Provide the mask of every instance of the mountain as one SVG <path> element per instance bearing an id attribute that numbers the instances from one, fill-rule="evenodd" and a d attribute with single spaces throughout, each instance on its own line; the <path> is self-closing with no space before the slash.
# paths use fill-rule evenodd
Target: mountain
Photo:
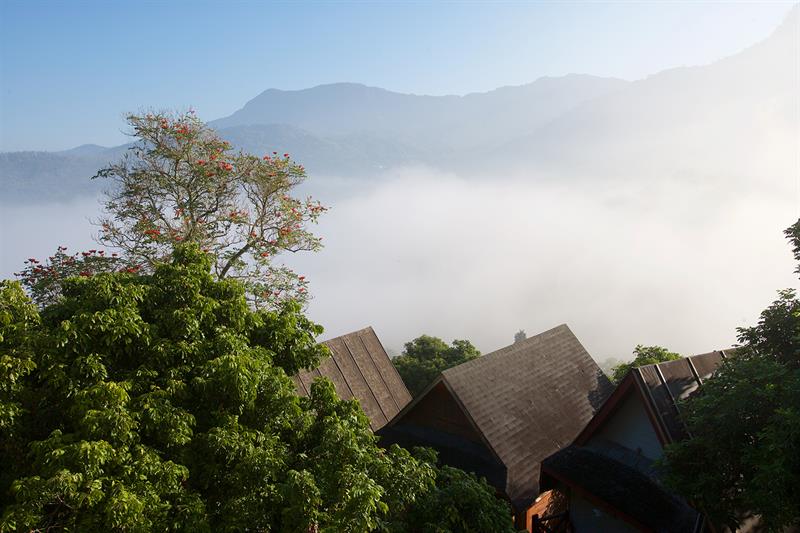
<path id="1" fill-rule="evenodd" d="M 247 103 L 242 109 L 227 117 L 211 122 L 212 126 L 221 129 L 259 124 L 289 124 L 323 137 L 334 138 L 353 135 L 367 135 L 394 141 L 425 151 L 447 151 L 455 149 L 473 149 L 485 144 L 496 144 L 532 131 L 582 102 L 620 89 L 628 83 L 618 79 L 579 75 L 571 75 L 558 78 L 542 78 L 530 84 L 459 96 L 423 96 L 397 93 L 378 88 L 349 83 L 325 85 L 298 91 L 267 90 Z"/>
<path id="2" fill-rule="evenodd" d="M 95 145 L 83 145 L 69 150 L 57 152 L 45 152 L 29 151 L 0 153 L 0 203 L 41 203 L 53 201 L 61 201 L 95 194 L 104 188 L 102 182 L 90 179 L 98 170 L 110 162 L 118 159 L 126 151 L 126 146 L 106 148 Z"/>
<path id="3" fill-rule="evenodd" d="M 753 181 L 769 184 L 792 182 L 794 177 L 786 174 L 787 169 L 796 171 L 800 146 L 800 8 L 796 7 L 769 38 L 736 54 L 708 65 L 671 69 L 632 83 L 617 91 L 580 104 L 534 132 L 513 140 L 494 151 L 494 157 L 486 160 L 485 170 L 504 160 L 512 160 L 518 169 L 536 169 L 542 174 L 609 180 L 628 178 L 647 181 L 660 177 L 709 182 L 717 177 L 726 181 Z"/>
<path id="4" fill-rule="evenodd" d="M 544 78 L 520 87 L 505 87 L 490 92 L 463 96 L 416 96 L 348 83 L 326 85 L 299 91 L 267 90 L 230 116 L 210 122 L 211 126 L 237 147 L 256 153 L 289 152 L 306 166 L 310 173 L 320 176 L 372 177 L 386 169 L 413 164 L 444 166 L 460 154 L 483 145 L 494 146 L 535 129 L 560 114 L 587 100 L 621 88 L 628 83 L 617 79 L 571 75 L 560 78 Z M 98 191 L 103 184 L 87 181 L 98 169 L 124 152 L 125 146 L 106 148 L 94 145 L 85 145 L 61 152 L 18 152 L 0 153 L 0 179 L 5 192 L 0 201 L 44 201 L 65 199 Z"/>
<path id="5" fill-rule="evenodd" d="M 797 6 L 770 38 L 734 55 L 708 65 L 671 69 L 634 82 L 583 75 L 543 78 L 529 84 L 462 96 L 431 96 L 404 94 L 353 83 L 340 83 L 293 91 L 270 89 L 253 98 L 237 112 L 209 123 L 236 146 L 255 153 L 290 152 L 318 181 L 330 177 L 378 180 L 386 170 L 406 166 L 426 166 L 467 176 L 492 177 L 519 173 L 533 180 L 634 180 L 638 183 L 675 180 L 697 183 L 764 180 L 766 186 L 785 187 L 787 170 L 796 169 L 800 119 L 800 34 L 800 10 Z M 58 200 L 95 193 L 103 185 L 87 179 L 100 167 L 122 154 L 126 148 L 85 145 L 62 152 L 0 152 L 0 203 Z"/>

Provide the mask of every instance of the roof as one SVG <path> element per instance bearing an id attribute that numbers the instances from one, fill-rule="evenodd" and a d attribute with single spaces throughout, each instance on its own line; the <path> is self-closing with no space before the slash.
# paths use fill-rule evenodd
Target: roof
<path id="1" fill-rule="evenodd" d="M 698 522 L 698 514 L 683 500 L 667 492 L 659 482 L 659 473 L 648 459 L 625 447 L 600 438 L 599 431 L 629 394 L 636 394 L 642 401 L 662 446 L 686 437 L 686 431 L 680 417 L 680 401 L 689 397 L 714 373 L 728 355 L 732 355 L 734 350 L 711 352 L 670 361 L 633 368 L 618 385 L 597 413 L 576 438 L 574 444 L 555 453 L 543 461 L 543 484 L 548 484 L 548 477 L 573 487 L 587 498 L 608 509 L 641 528 L 656 531 L 693 531 Z"/>
<path id="2" fill-rule="evenodd" d="M 633 370 L 636 378 L 643 388 L 655 412 L 658 421 L 670 442 L 682 439 L 686 436 L 685 430 L 680 418 L 678 403 L 687 398 L 700 387 L 702 381 L 709 378 L 725 358 L 725 354 L 721 350 L 670 361 L 643 366 Z"/>
<path id="3" fill-rule="evenodd" d="M 651 476 L 631 464 L 639 458 L 636 453 L 619 446 L 613 449 L 606 450 L 590 446 L 580 447 L 572 445 L 561 450 L 544 460 L 542 467 L 544 473 L 575 488 L 588 499 L 646 530 L 667 533 L 680 533 L 694 531 L 700 519 L 699 513 L 686 504 L 684 500 L 670 493 Z M 635 456 L 627 461 L 626 454 Z"/>
<path id="4" fill-rule="evenodd" d="M 670 361 L 633 368 L 618 385 L 612 394 L 575 440 L 578 445 L 586 444 L 591 437 L 614 412 L 626 395 L 632 390 L 637 391 L 645 403 L 646 410 L 663 445 L 682 439 L 687 435 L 681 420 L 679 403 L 697 390 L 718 368 L 725 358 L 734 354 L 735 349 L 723 351 L 719 350 Z"/>
<path id="5" fill-rule="evenodd" d="M 504 491 L 517 510 L 526 508 L 537 497 L 540 462 L 555 451 L 571 443 L 613 389 L 610 382 L 567 326 L 561 325 L 552 329 L 455 367 L 445 370 L 437 381 L 426 392 L 419 396 L 392 422 L 391 426 L 401 425 L 404 414 L 408 412 L 441 381 L 445 384 L 482 437 L 483 441 L 506 470 Z"/>
<path id="6" fill-rule="evenodd" d="M 331 350 L 331 356 L 322 361 L 318 367 L 312 370 L 302 372 L 292 378 L 299 394 L 307 395 L 314 379 L 321 376 L 326 377 L 332 381 L 340 398 L 347 399 L 356 398 L 369 419 L 373 431 L 380 429 L 411 401 L 411 396 L 372 327 L 367 328 L 325 341 L 324 344 Z"/>

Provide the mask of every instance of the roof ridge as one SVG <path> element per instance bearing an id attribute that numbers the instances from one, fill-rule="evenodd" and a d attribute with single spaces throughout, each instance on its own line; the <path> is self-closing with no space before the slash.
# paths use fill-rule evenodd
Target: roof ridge
<path id="1" fill-rule="evenodd" d="M 517 353 L 519 351 L 529 349 L 532 345 L 540 343 L 556 333 L 566 330 L 574 337 L 574 334 L 565 322 L 561 324 L 523 340 L 498 349 L 456 366 L 444 370 L 440 373 L 444 376 L 455 374 L 458 371 L 463 371 L 476 366 L 482 366 L 488 360 Z"/>
<path id="2" fill-rule="evenodd" d="M 691 361 L 697 358 L 717 353 L 725 354 L 729 352 L 735 352 L 737 348 L 729 348 L 725 349 L 713 350 L 712 351 L 695 354 L 684 356 L 682 356 L 678 359 L 676 359 L 643 365 L 636 367 L 642 369 L 654 367 L 659 367 L 663 365 L 672 363 L 676 361 L 690 360 Z"/>
<path id="3" fill-rule="evenodd" d="M 324 344 L 334 340 L 355 335 L 359 335 L 366 332 L 372 331 L 374 332 L 373 326 L 369 325 L 368 326 L 340 335 L 321 341 L 319 343 Z"/>

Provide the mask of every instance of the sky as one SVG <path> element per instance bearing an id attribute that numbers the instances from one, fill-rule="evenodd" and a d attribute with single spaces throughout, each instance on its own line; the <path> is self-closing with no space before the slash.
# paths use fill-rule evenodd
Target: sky
<path id="1" fill-rule="evenodd" d="M 325 2 L 116 2 L 0 0 L 0 151 L 68 149 L 88 142 L 107 146 L 125 143 L 123 113 L 144 108 L 195 108 L 206 121 L 228 115 L 266 88 L 299 89 L 332 82 L 358 82 L 401 92 L 438 95 L 486 91 L 502 86 L 528 83 L 540 77 L 581 73 L 635 80 L 668 68 L 708 63 L 734 53 L 768 36 L 791 8 L 792 2 Z"/>

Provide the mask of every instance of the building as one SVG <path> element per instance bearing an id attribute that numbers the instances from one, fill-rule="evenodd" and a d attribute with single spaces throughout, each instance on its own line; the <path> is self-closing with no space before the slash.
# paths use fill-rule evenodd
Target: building
<path id="1" fill-rule="evenodd" d="M 405 446 L 428 446 L 436 449 L 442 462 L 483 476 L 512 504 L 518 527 L 524 527 L 527 511 L 539 493 L 539 471 L 541 461 L 562 447 L 570 444 L 603 403 L 614 387 L 567 326 L 560 326 L 445 371 L 427 389 L 404 408 L 391 422 L 378 432 L 384 445 L 395 443 Z"/>
<path id="2" fill-rule="evenodd" d="M 339 397 L 346 400 L 356 398 L 369 419 L 372 430 L 376 431 L 384 426 L 411 401 L 411 396 L 374 331 L 371 327 L 325 341 L 324 344 L 331 350 L 331 357 L 323 360 L 317 368 L 303 372 L 293 377 L 299 395 L 307 395 L 315 378 L 322 376 L 326 377 L 332 381 Z"/>
<path id="3" fill-rule="evenodd" d="M 726 352 L 716 351 L 682 359 L 644 366 L 631 370 L 571 445 L 558 451 L 543 461 L 540 485 L 543 490 L 554 490 L 566 495 L 563 510 L 567 518 L 558 522 L 578 533 L 600 531 L 612 533 L 619 532 L 645 531 L 685 533 L 701 531 L 704 526 L 704 517 L 680 498 L 668 492 L 660 482 L 655 462 L 662 457 L 664 446 L 687 437 L 686 430 L 681 421 L 679 402 L 699 389 L 725 359 Z M 561 530 L 550 526 L 547 531 Z"/>

